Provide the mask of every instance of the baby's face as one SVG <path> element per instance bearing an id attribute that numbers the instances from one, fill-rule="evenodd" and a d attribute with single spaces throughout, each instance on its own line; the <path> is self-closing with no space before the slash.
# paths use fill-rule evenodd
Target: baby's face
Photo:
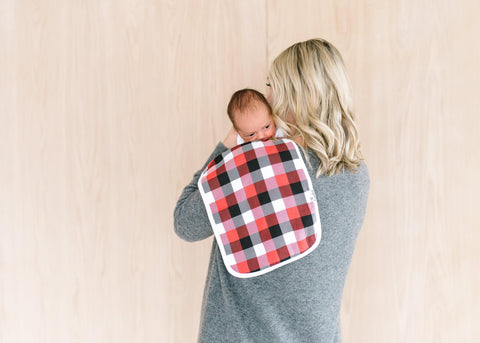
<path id="1" fill-rule="evenodd" d="M 254 107 L 242 113 L 236 113 L 234 116 L 236 130 L 241 137 L 245 142 L 248 142 L 256 140 L 260 140 L 264 141 L 275 138 L 276 128 L 272 116 L 267 107 L 262 103 L 256 103 Z"/>

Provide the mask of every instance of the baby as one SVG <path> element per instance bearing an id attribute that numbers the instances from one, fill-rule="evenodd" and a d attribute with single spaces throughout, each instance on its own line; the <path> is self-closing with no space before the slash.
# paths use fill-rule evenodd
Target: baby
<path id="1" fill-rule="evenodd" d="M 272 115 L 272 110 L 270 105 L 264 96 L 259 92 L 253 89 L 243 89 L 234 93 L 231 98 L 227 108 L 228 115 L 237 133 L 237 144 L 258 140 L 264 141 L 278 137 L 282 137 L 283 133 L 279 128 L 277 131 Z"/>

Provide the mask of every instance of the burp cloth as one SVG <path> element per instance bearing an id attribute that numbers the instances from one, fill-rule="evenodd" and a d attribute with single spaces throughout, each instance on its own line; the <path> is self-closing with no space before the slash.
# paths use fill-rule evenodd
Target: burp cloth
<path id="1" fill-rule="evenodd" d="M 200 175 L 198 186 L 224 262 L 227 269 L 232 275 L 242 278 L 254 277 L 271 271 L 286 264 L 304 257 L 318 246 L 321 236 L 321 227 L 316 199 L 311 180 L 297 145 L 290 139 L 282 139 L 249 142 L 238 145 L 214 158 Z"/>

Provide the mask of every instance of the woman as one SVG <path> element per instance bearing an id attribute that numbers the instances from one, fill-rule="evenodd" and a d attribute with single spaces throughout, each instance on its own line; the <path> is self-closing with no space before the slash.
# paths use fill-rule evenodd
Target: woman
<path id="1" fill-rule="evenodd" d="M 319 246 L 307 256 L 261 276 L 248 279 L 236 278 L 227 272 L 215 239 L 213 243 L 202 308 L 199 342 L 340 342 L 340 312 L 343 289 L 359 231 L 363 222 L 366 207 L 369 185 L 368 171 L 360 156 L 360 146 L 353 112 L 349 85 L 342 59 L 336 48 L 325 40 L 315 39 L 295 44 L 284 51 L 273 62 L 268 76 L 269 96 L 277 126 L 302 147 L 317 198 L 322 230 L 322 236 Z M 175 211 L 175 230 L 180 237 L 188 241 L 197 241 L 213 234 L 197 185 L 200 170 L 180 196 Z M 232 129 L 223 142 L 218 144 L 207 163 L 219 154 L 235 145 L 235 134 Z"/>

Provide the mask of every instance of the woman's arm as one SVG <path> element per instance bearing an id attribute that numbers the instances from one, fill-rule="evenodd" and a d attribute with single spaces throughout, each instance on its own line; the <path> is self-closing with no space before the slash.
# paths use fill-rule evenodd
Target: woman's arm
<path id="1" fill-rule="evenodd" d="M 184 188 L 177 202 L 174 212 L 174 228 L 177 235 L 183 239 L 190 242 L 202 240 L 212 235 L 213 233 L 203 201 L 199 191 L 197 183 L 201 173 L 212 159 L 227 149 L 223 143 L 218 143 L 216 147 L 202 168 L 197 172 L 194 175 L 191 182 Z"/>

